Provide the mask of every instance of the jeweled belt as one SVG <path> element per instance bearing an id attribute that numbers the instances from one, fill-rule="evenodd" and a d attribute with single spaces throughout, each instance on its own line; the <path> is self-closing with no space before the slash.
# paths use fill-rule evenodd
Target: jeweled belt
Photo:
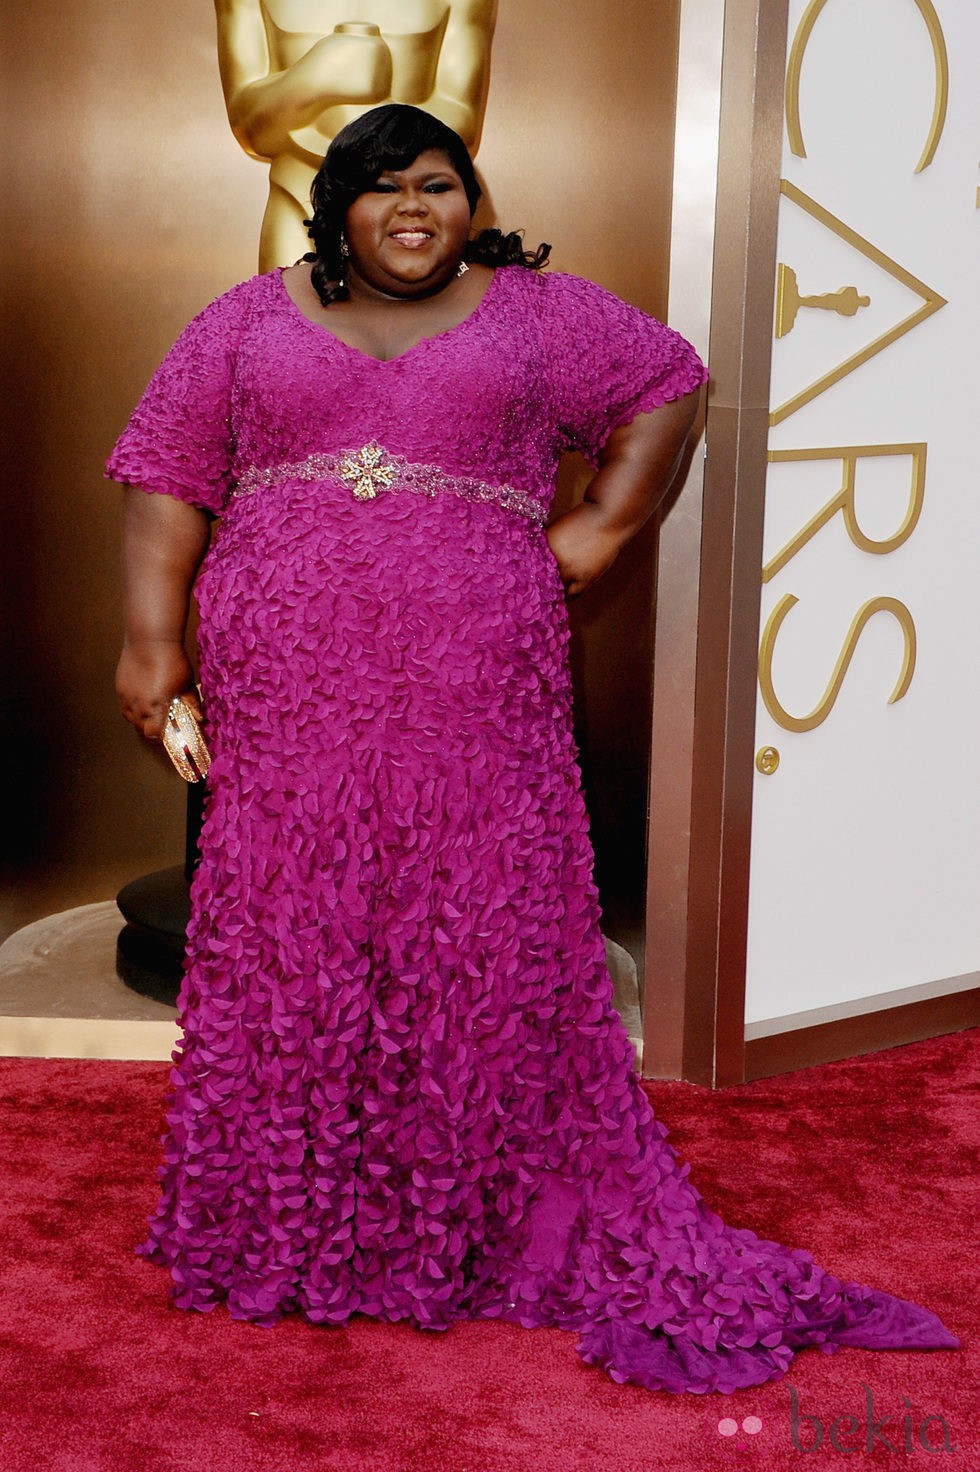
<path id="1" fill-rule="evenodd" d="M 509 484 L 494 485 L 475 478 L 448 473 L 437 465 L 415 463 L 389 452 L 373 441 L 359 448 L 335 453 L 314 452 L 301 461 L 245 470 L 239 478 L 237 490 L 246 494 L 288 479 L 311 480 L 329 477 L 348 487 L 356 499 L 366 501 L 376 498 L 382 492 L 411 491 L 431 498 L 448 493 L 473 502 L 494 504 L 527 517 L 540 525 L 547 519 L 547 508 L 533 496 Z"/>

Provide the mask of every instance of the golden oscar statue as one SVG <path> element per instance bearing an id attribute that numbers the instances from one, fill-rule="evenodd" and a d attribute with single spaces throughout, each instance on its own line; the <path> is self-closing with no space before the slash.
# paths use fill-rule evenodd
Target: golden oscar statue
<path id="1" fill-rule="evenodd" d="M 216 0 L 220 73 L 231 127 L 242 148 L 254 158 L 270 163 L 270 190 L 260 238 L 259 270 L 293 263 L 310 247 L 303 220 L 309 214 L 311 182 L 332 137 L 347 123 L 370 108 L 389 101 L 412 103 L 436 115 L 460 134 L 474 154 L 479 144 L 489 77 L 489 58 L 498 0 Z"/>

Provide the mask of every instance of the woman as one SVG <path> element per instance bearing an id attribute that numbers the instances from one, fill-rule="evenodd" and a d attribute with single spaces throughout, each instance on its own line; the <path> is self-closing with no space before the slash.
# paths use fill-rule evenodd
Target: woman
<path id="1" fill-rule="evenodd" d="M 780 1375 L 803 1345 L 956 1346 L 930 1312 L 824 1274 L 809 1257 L 724 1226 L 689 1185 L 639 1084 L 607 975 L 571 721 L 564 600 L 605 572 L 668 486 L 694 417 L 705 369 L 680 336 L 586 281 L 537 271 L 544 259 L 497 231 L 469 240 L 478 186 L 460 139 L 415 108 L 384 106 L 351 124 L 334 140 L 313 189 L 312 257 L 234 287 L 191 322 L 154 377 L 108 465 L 126 489 L 126 643 L 117 680 L 125 716 L 155 741 L 171 696 L 195 697 L 183 640 L 189 593 L 217 512 L 223 521 L 198 578 L 201 669 L 213 763 L 179 1011 L 184 1035 L 173 1067 L 160 1203 L 139 1252 L 171 1270 L 176 1304 L 271 1324 L 287 1309 L 324 1324 L 362 1313 L 441 1330 L 463 1315 L 576 1328 L 582 1358 L 650 1388 L 729 1391 Z M 583 503 L 544 528 L 559 456 L 574 446 L 598 468 Z"/>

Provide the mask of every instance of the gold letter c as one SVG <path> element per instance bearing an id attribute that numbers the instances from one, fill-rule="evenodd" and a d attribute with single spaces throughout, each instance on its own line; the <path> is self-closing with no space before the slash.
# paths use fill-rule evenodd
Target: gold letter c
<path id="1" fill-rule="evenodd" d="M 925 146 L 914 172 L 921 172 L 932 162 L 944 128 L 947 110 L 949 82 L 948 57 L 941 25 L 932 0 L 914 0 L 928 29 L 934 53 L 936 84 L 933 116 Z M 803 57 L 816 21 L 828 0 L 811 0 L 797 28 L 789 54 L 786 83 L 786 122 L 791 151 L 797 157 L 806 158 L 800 121 L 799 87 Z"/>

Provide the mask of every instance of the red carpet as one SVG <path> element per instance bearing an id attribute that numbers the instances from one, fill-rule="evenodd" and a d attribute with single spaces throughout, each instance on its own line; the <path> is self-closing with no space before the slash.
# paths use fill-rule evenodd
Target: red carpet
<path id="1" fill-rule="evenodd" d="M 154 1201 L 167 1063 L 0 1059 L 3 1255 L 0 1472 L 549 1472 L 662 1472 L 923 1466 L 979 1472 L 976 1152 L 980 1034 L 973 1031 L 714 1094 L 683 1084 L 650 1084 L 649 1090 L 699 1188 L 727 1219 L 780 1241 L 809 1248 L 826 1268 L 928 1305 L 964 1340 L 960 1353 L 802 1353 L 786 1380 L 731 1397 L 671 1397 L 617 1384 L 578 1360 L 570 1333 L 487 1322 L 458 1324 L 442 1335 L 362 1320 L 329 1330 L 289 1318 L 270 1330 L 231 1320 L 224 1311 L 192 1316 L 169 1305 L 167 1273 L 132 1254 Z M 810 1451 L 794 1447 L 791 1388 L 797 1394 L 798 1442 Z M 869 1394 L 877 1431 L 866 1429 Z M 955 1452 L 942 1451 L 947 1427 Z"/>

